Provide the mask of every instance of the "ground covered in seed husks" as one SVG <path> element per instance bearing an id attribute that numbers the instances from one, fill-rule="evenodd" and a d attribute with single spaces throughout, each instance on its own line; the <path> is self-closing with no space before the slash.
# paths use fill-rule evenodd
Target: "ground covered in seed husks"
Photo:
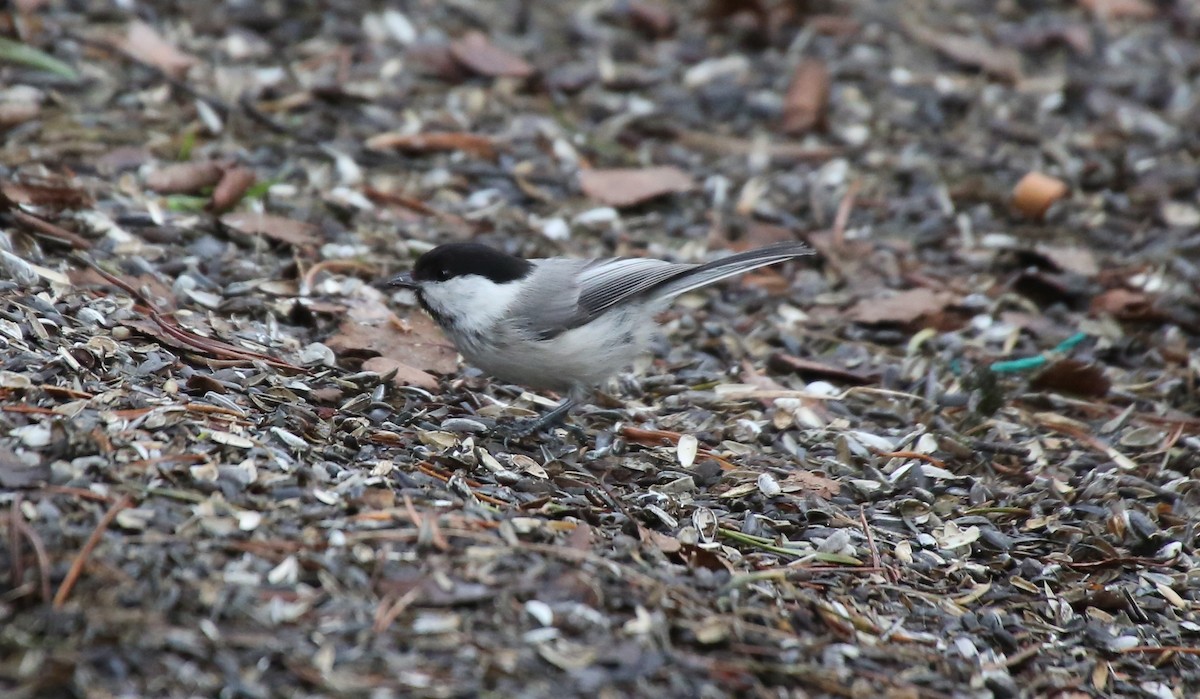
<path id="1" fill-rule="evenodd" d="M 1196 567 L 1200 408 L 1200 10 L 1190 0 L 707 0 L 155 3 L 15 0 L 0 13 L 0 646 L 0 693 L 7 697 L 472 697 L 1180 697 L 1200 691 L 1200 574 Z M 545 410 L 556 398 L 497 383 L 464 366 L 409 296 L 376 285 L 436 243 L 470 238 L 528 256 L 653 256 L 691 262 L 783 240 L 806 240 L 817 254 L 685 297 L 663 316 L 664 337 L 640 372 L 613 381 L 562 430 L 505 443 L 489 427 Z"/>

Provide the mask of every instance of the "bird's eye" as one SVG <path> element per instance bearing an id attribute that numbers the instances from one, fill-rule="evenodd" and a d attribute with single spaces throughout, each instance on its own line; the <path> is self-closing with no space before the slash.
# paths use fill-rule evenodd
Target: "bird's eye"
<path id="1" fill-rule="evenodd" d="M 449 280 L 451 277 L 450 271 L 445 268 L 440 268 L 436 273 L 436 279 L 443 282 Z"/>

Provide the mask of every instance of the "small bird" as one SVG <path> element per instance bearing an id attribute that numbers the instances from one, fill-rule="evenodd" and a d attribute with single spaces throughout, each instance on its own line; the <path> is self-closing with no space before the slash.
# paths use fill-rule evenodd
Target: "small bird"
<path id="1" fill-rule="evenodd" d="M 675 263 L 647 258 L 572 259 L 566 258 L 523 259 L 474 242 L 442 244 L 421 255 L 411 271 L 389 279 L 389 286 L 413 289 L 419 303 L 449 336 L 466 360 L 496 378 L 538 389 L 552 389 L 568 395 L 552 412 L 513 432 L 526 435 L 558 421 L 599 383 L 630 365 L 646 349 L 657 326 L 655 316 L 681 294 L 748 271 L 813 253 L 804 243 L 779 244 L 734 254 L 703 264 Z"/>

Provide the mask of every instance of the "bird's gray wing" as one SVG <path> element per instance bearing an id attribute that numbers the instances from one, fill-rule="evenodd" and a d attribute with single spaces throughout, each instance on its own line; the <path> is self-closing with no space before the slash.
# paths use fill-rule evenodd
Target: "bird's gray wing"
<path id="1" fill-rule="evenodd" d="M 585 261 L 550 259 L 537 261 L 536 284 L 530 284 L 530 296 L 521 307 L 538 310 L 524 319 L 524 325 L 535 338 L 543 340 L 552 338 L 565 331 L 583 325 L 612 308 L 628 301 L 667 299 L 741 273 L 811 253 L 811 249 L 800 243 L 785 243 L 731 255 L 701 265 L 669 262 L 648 258 L 614 258 Z"/>
<path id="2" fill-rule="evenodd" d="M 525 311 L 518 322 L 528 335 L 539 340 L 551 339 L 565 331 L 585 324 L 616 305 L 691 269 L 697 265 L 670 263 L 655 259 L 635 258 L 616 258 L 589 260 L 552 259 L 535 260 L 537 266 L 528 281 L 528 290 L 517 306 Z"/>
<path id="3" fill-rule="evenodd" d="M 581 314 L 591 319 L 617 305 L 643 294 L 653 288 L 696 269 L 698 265 L 668 262 L 649 258 L 613 258 L 593 261 L 581 271 L 579 278 L 580 292 L 578 304 Z"/>

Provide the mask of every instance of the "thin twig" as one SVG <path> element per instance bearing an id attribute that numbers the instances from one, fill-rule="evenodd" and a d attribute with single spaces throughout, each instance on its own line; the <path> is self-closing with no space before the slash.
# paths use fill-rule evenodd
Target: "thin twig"
<path id="1" fill-rule="evenodd" d="M 19 492 L 12 502 L 9 515 L 9 539 L 10 557 L 12 565 L 11 574 L 11 586 L 15 588 L 22 584 L 24 577 L 24 571 L 23 558 L 21 554 L 20 531 L 18 522 L 22 520 L 23 516 L 20 511 L 22 496 Z"/>
<path id="2" fill-rule="evenodd" d="M 1191 655 L 1200 655 L 1200 647 L 1168 646 L 1136 646 L 1123 649 L 1119 652 L 1126 654 L 1133 653 L 1177 653 Z"/>
<path id="3" fill-rule="evenodd" d="M 844 236 L 849 217 L 853 209 L 856 197 L 861 187 L 861 180 L 855 178 L 849 185 L 845 194 L 839 204 L 832 229 L 834 245 L 839 249 L 844 246 Z"/>
<path id="4" fill-rule="evenodd" d="M 132 506 L 133 500 L 130 496 L 126 495 L 108 509 L 99 522 L 72 563 L 53 600 L 53 607 L 58 610 L 64 605 L 79 577 L 88 558 L 99 542 L 104 532 L 109 526 L 120 511 Z"/>
<path id="5" fill-rule="evenodd" d="M 26 538 L 33 549 L 38 566 L 41 593 L 44 603 L 51 604 L 52 594 L 50 579 L 50 568 L 49 559 L 43 541 L 35 529 L 19 514 L 14 523 L 16 530 Z"/>
<path id="6" fill-rule="evenodd" d="M 377 608 L 371 630 L 376 634 L 383 634 L 399 616 L 416 601 L 421 592 L 422 586 L 418 584 L 389 604 L 390 597 L 385 597 Z"/>
<path id="7" fill-rule="evenodd" d="M 160 313 L 135 289 L 129 284 L 104 270 L 92 260 L 82 255 L 75 255 L 75 258 L 91 268 L 107 281 L 126 292 L 143 306 L 146 313 L 166 334 L 191 348 L 223 358 L 250 361 L 258 360 L 280 369 L 303 372 L 302 368 L 266 354 L 243 349 L 218 340 L 199 337 L 187 331 L 176 323 Z"/>

